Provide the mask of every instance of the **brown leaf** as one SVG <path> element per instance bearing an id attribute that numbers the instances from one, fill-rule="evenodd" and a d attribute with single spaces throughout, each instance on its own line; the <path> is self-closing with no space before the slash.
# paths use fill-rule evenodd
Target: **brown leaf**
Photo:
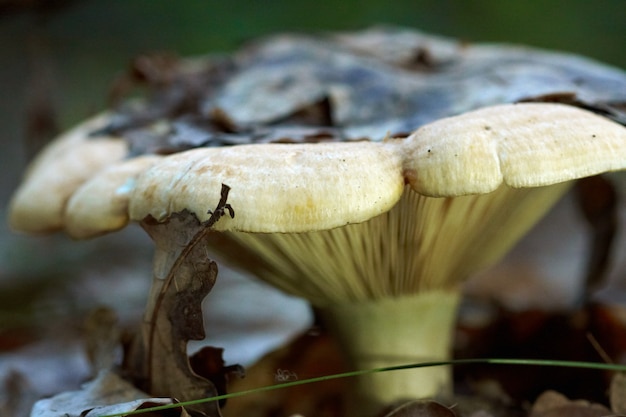
<path id="1" fill-rule="evenodd" d="M 226 203 L 229 187 L 223 184 L 220 202 L 207 222 L 201 224 L 195 216 L 186 211 L 173 215 L 162 224 L 150 219 L 143 220 L 142 225 L 156 243 L 153 283 L 145 312 L 141 343 L 130 352 L 127 367 L 136 378 L 142 378 L 141 385 L 150 395 L 171 397 L 181 401 L 193 400 L 217 396 L 218 392 L 213 382 L 195 373 L 191 367 L 187 353 L 187 341 L 192 340 L 202 340 L 205 336 L 201 306 L 202 301 L 214 285 L 217 275 L 217 264 L 210 259 L 202 242 L 212 225 L 224 215 L 234 216 L 234 210 Z M 215 417 L 221 416 L 219 405 L 214 400 L 188 408 L 197 414 Z"/>
<path id="2" fill-rule="evenodd" d="M 222 357 L 223 349 L 209 346 L 205 346 L 190 357 L 190 364 L 193 370 L 199 375 L 211 381 L 217 389 L 219 395 L 227 394 L 227 383 L 231 374 L 241 378 L 245 376 L 245 371 L 243 367 L 239 365 L 226 366 Z M 225 404 L 226 400 L 220 400 L 219 404 L 222 408 Z"/>
<path id="3" fill-rule="evenodd" d="M 40 400 L 34 405 L 31 414 L 41 417 L 55 417 L 59 416 L 70 417 L 93 417 L 110 414 L 121 413 L 126 413 L 143 408 L 172 404 L 173 400 L 166 398 L 148 398 L 145 393 L 137 389 L 114 373 L 109 371 L 103 371 L 94 379 L 84 384 L 80 390 L 61 393 L 53 397 Z M 178 416 L 183 417 L 189 416 L 185 410 L 179 409 Z M 164 415 L 174 415 L 169 413 Z M 157 414 L 147 414 L 153 416 Z"/>
<path id="4" fill-rule="evenodd" d="M 530 50 L 480 45 L 466 45 L 461 42 L 422 34 L 415 31 L 396 29 L 379 30 L 373 29 L 353 34 L 350 44 L 326 38 L 309 38 L 298 36 L 277 36 L 243 49 L 236 54 L 241 66 L 227 79 L 223 88 L 202 107 L 211 109 L 219 108 L 235 128 L 247 128 L 260 125 L 273 126 L 280 123 L 298 123 L 292 117 L 318 101 L 329 102 L 329 119 L 335 127 L 343 128 L 346 138 L 361 137 L 360 131 L 367 130 L 367 138 L 380 139 L 388 133 L 392 136 L 413 131 L 424 123 L 479 107 L 521 100 L 527 97 L 566 92 L 587 98 L 586 105 L 599 107 L 604 103 L 620 103 L 626 101 L 623 94 L 616 94 L 609 85 L 619 81 L 611 75 L 599 76 L 600 69 L 573 60 L 566 63 L 565 57 Z M 388 57 L 386 52 L 403 43 L 402 60 Z M 351 47 L 377 33 L 381 42 L 365 44 L 357 48 Z M 407 66 L 423 69 L 407 71 Z M 412 37 L 411 43 L 403 42 Z"/>
<path id="5" fill-rule="evenodd" d="M 120 107 L 108 127 L 101 132 L 120 135 L 130 141 L 134 153 L 171 152 L 198 146 L 227 146 L 236 143 L 253 143 L 272 140 L 277 137 L 282 141 L 298 141 L 312 138 L 307 134 L 298 133 L 298 128 L 334 128 L 333 138 L 381 140 L 385 137 L 401 137 L 434 120 L 485 106 L 527 100 L 559 101 L 589 109 L 622 122 L 626 119 L 626 78 L 592 62 L 532 49 L 507 46 L 475 45 L 400 28 L 373 28 L 365 31 L 319 37 L 279 35 L 254 42 L 226 58 L 213 56 L 192 60 L 169 61 L 158 57 L 138 57 L 126 78 L 118 83 L 117 90 L 126 91 L 138 83 L 148 87 L 148 97 L 143 103 Z M 163 124 L 167 128 L 155 135 L 153 130 L 154 124 Z M 285 128 L 292 129 L 294 136 L 284 138 Z"/>
<path id="6" fill-rule="evenodd" d="M 611 415 L 611 411 L 603 405 L 589 402 L 584 400 L 570 400 L 563 395 L 554 391 L 546 391 L 538 397 L 531 410 L 530 417 L 601 417 Z"/>
<path id="7" fill-rule="evenodd" d="M 177 255 L 171 253 L 171 242 L 180 242 L 182 236 L 197 233 L 202 227 L 194 216 L 185 213 L 171 217 L 165 224 L 143 225 L 155 241 L 157 248 L 155 259 L 155 269 L 169 271 L 161 278 L 156 270 L 150 297 L 152 304 L 147 306 L 143 331 L 145 343 L 143 364 L 146 368 L 140 374 L 145 376 L 146 389 L 151 395 L 172 397 L 182 401 L 217 396 L 217 391 L 212 382 L 195 374 L 189 364 L 186 347 L 188 340 L 201 340 L 205 337 L 201 307 L 201 302 L 211 289 L 217 275 L 217 265 L 209 259 L 202 246 L 196 245 L 188 251 L 181 250 Z M 220 416 L 218 405 L 213 401 L 193 407 L 209 416 Z"/>
<path id="8" fill-rule="evenodd" d="M 609 393 L 611 409 L 616 413 L 622 414 L 626 414 L 626 373 L 620 372 L 614 375 L 611 381 Z"/>

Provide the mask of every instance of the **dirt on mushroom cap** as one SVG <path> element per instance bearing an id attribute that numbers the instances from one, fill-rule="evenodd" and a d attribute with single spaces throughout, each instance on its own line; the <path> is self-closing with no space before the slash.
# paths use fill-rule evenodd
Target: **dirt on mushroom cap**
<path id="1" fill-rule="evenodd" d="M 117 164 L 126 152 L 132 157 L 145 152 L 167 154 L 195 147 L 228 146 L 272 141 L 285 142 L 322 142 L 361 138 L 374 140 L 405 135 L 428 122 L 489 105 L 520 100 L 560 100 L 594 110 L 605 116 L 620 120 L 620 104 L 626 103 L 626 77 L 622 71 L 580 57 L 508 45 L 474 45 L 400 28 L 378 28 L 351 34 L 333 34 L 321 38 L 287 35 L 270 37 L 243 48 L 233 55 L 167 62 L 167 76 L 148 86 L 152 93 L 145 101 L 123 105 L 80 139 L 89 144 L 112 137 L 123 137 L 129 144 L 119 146 L 119 153 L 102 162 L 103 166 Z M 63 211 L 72 193 L 101 168 L 88 166 L 83 174 L 67 171 L 68 163 L 48 158 L 49 172 L 64 172 L 64 181 L 73 184 L 62 192 L 52 191 L 57 188 L 46 185 L 54 177 L 33 168 L 25 182 L 24 189 L 39 190 L 29 194 L 19 190 L 12 205 L 11 222 L 14 228 L 35 232 L 56 230 L 63 227 Z M 419 159 L 421 173 L 416 177 L 416 163 L 403 163 L 404 175 L 418 190 L 431 195 L 445 195 L 442 184 L 430 189 L 419 183 L 432 182 L 427 177 L 447 176 L 449 182 L 466 180 L 468 171 L 458 163 L 457 172 L 446 167 L 431 171 L 432 157 Z M 472 171 L 476 182 L 491 178 L 491 185 L 459 185 L 456 193 L 484 192 L 499 185 L 497 167 L 506 157 L 494 158 L 492 151 L 485 150 L 489 164 Z M 36 193 L 40 199 L 49 194 L 52 203 L 24 205 Z M 514 186 L 532 185 L 516 174 L 516 179 L 504 180 Z M 148 213 L 160 219 L 168 208 Z M 324 227 L 343 224 L 338 216 Z M 198 206 L 196 210 L 201 217 L 209 209 Z M 69 161 L 80 160 L 81 156 L 68 154 Z M 294 86 L 311 85 L 304 93 Z M 264 108 L 263 115 L 250 109 Z M 370 214 L 354 217 L 359 222 Z M 266 210 L 265 218 L 271 218 L 271 210 Z M 93 235 L 112 230 L 103 228 Z M 541 183 L 559 180 L 556 176 Z M 504 177 L 515 176 L 508 170 Z"/>

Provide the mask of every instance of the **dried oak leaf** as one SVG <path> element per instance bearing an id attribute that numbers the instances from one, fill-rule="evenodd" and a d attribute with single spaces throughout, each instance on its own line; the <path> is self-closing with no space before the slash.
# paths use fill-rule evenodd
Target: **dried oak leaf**
<path id="1" fill-rule="evenodd" d="M 614 415 L 608 408 L 600 404 L 590 402 L 583 400 L 571 400 L 556 391 L 546 391 L 538 397 L 531 410 L 530 417 L 601 417 Z"/>
<path id="2" fill-rule="evenodd" d="M 172 404 L 173 400 L 165 398 L 152 398 L 112 372 L 103 371 L 95 379 L 85 384 L 79 391 L 65 392 L 50 398 L 39 400 L 34 406 L 31 412 L 31 417 L 95 417 L 103 415 L 118 413 L 128 413 L 143 408 Z M 183 409 L 179 409 L 180 417 L 186 417 L 190 415 Z M 154 416 L 159 414 L 147 414 Z"/>
<path id="3" fill-rule="evenodd" d="M 626 105 L 622 72 L 579 57 L 509 45 L 473 44 L 401 28 L 376 27 L 356 33 L 342 33 L 319 37 L 296 35 L 278 35 L 256 41 L 227 57 L 213 56 L 177 61 L 173 64 L 157 59 L 138 59 L 130 77 L 148 87 L 147 100 L 119 107 L 112 122 L 101 132 L 123 136 L 129 141 L 135 155 L 148 152 L 167 153 L 200 146 L 222 146 L 273 141 L 277 137 L 282 141 L 306 142 L 319 135 L 299 132 L 302 127 L 309 131 L 318 129 L 326 141 L 325 130 L 333 129 L 332 139 L 350 140 L 363 139 L 379 140 L 406 135 L 428 122 L 490 105 L 523 101 L 557 101 L 595 111 L 626 124 Z M 284 128 L 293 129 L 294 136 L 284 138 Z M 155 133 L 154 125 L 167 127 Z"/>
<path id="4" fill-rule="evenodd" d="M 185 211 L 171 215 L 167 221 L 160 223 L 147 218 L 141 224 L 156 244 L 153 283 L 144 316 L 141 341 L 130 353 L 126 365 L 132 374 L 144 378 L 139 384 L 152 395 L 171 397 L 181 401 L 213 397 L 219 394 L 214 383 L 194 372 L 187 356 L 187 341 L 192 340 L 201 340 L 205 338 L 201 303 L 214 285 L 217 275 L 217 265 L 208 256 L 203 240 L 213 224 L 225 214 L 234 215 L 232 207 L 226 203 L 229 187 L 223 184 L 220 202 L 206 222 L 200 223 L 195 215 Z M 195 405 L 190 409 L 194 415 L 217 417 L 221 416 L 219 405 L 213 401 Z M 221 368 L 222 363 L 218 360 L 213 365 Z M 224 385 L 220 376 L 217 384 Z M 229 371 L 224 367 L 224 374 Z M 213 375 L 219 374 L 213 370 Z"/>
<path id="5" fill-rule="evenodd" d="M 217 274 L 217 266 L 207 255 L 203 246 L 190 244 L 194 236 L 204 228 L 193 215 L 185 212 L 173 216 L 165 223 L 150 223 L 144 222 L 143 226 L 155 241 L 157 248 L 155 256 L 155 272 L 150 303 L 146 308 L 142 330 L 146 344 L 135 348 L 127 364 L 132 374 L 144 376 L 145 380 L 138 383 L 151 395 L 171 397 L 181 401 L 217 396 L 217 390 L 212 382 L 196 374 L 191 368 L 187 354 L 187 341 L 192 340 L 202 340 L 205 336 L 201 307 L 202 301 L 214 285 Z M 208 402 L 193 407 L 200 415 L 221 416 L 217 402 Z M 179 242 L 179 245 L 171 245 L 170 242 Z"/>

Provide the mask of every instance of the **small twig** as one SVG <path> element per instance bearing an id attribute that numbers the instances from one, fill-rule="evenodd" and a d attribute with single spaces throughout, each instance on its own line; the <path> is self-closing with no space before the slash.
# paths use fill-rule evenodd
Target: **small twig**
<path id="1" fill-rule="evenodd" d="M 234 218 L 235 214 L 233 209 L 231 205 L 227 203 L 227 200 L 230 189 L 228 185 L 222 183 L 221 193 L 221 197 L 214 211 L 210 210 L 206 212 L 212 216 L 205 222 L 202 224 L 208 228 L 213 226 L 221 217 L 225 215 L 227 210 L 230 217 Z"/>
<path id="2" fill-rule="evenodd" d="M 227 203 L 228 194 L 231 188 L 227 184 L 222 184 L 220 199 L 214 211 L 208 211 L 212 216 L 205 222 L 201 223 L 203 227 L 192 237 L 174 263 L 166 279 L 170 279 L 175 271 L 178 269 L 184 260 L 195 246 L 210 232 L 211 228 L 221 217 L 225 215 L 225 211 L 228 211 L 231 218 L 234 218 L 235 213 L 231 205 Z"/>
<path id="3" fill-rule="evenodd" d="M 614 363 L 614 362 L 592 333 L 588 332 L 586 335 L 586 337 L 596 351 L 600 357 L 604 362 L 605 363 L 610 364 Z"/>

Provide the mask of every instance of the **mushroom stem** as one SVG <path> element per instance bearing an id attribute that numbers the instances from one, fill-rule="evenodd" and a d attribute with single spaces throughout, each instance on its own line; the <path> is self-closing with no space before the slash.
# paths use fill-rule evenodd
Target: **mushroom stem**
<path id="1" fill-rule="evenodd" d="M 336 305 L 321 310 L 322 317 L 338 339 L 350 364 L 356 369 L 361 370 L 429 361 L 445 360 L 450 358 L 453 332 L 460 292 L 436 290 L 399 297 Z M 451 393 L 451 369 L 446 366 L 373 373 L 358 377 L 354 388 L 353 399 L 348 403 L 360 409 L 351 411 L 350 415 L 371 415 L 385 405 L 401 399 L 432 397 Z M 420 319 L 428 316 L 428 320 Z"/>

